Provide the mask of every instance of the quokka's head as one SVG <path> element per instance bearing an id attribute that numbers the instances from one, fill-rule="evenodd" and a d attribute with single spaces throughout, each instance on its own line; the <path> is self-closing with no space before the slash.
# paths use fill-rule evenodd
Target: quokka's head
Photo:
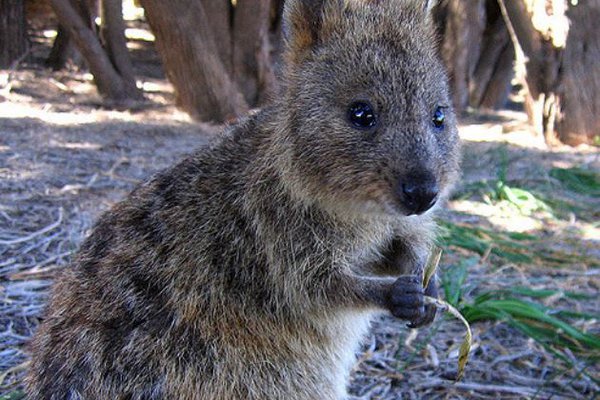
<path id="1" fill-rule="evenodd" d="M 459 148 L 455 116 L 449 99 L 447 79 L 442 64 L 437 58 L 435 32 L 431 16 L 432 0 L 287 0 L 284 9 L 284 29 L 286 42 L 283 91 L 286 129 L 281 132 L 287 180 L 300 197 L 343 212 L 398 217 L 425 213 L 447 193 L 458 171 Z"/>

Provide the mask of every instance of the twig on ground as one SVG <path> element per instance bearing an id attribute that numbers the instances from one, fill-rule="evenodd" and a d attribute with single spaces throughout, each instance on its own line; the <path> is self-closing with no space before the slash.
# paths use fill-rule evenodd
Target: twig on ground
<path id="1" fill-rule="evenodd" d="M 58 217 L 56 221 L 49 225 L 35 232 L 29 234 L 25 236 L 12 239 L 4 240 L 0 239 L 0 245 L 8 246 L 21 243 L 26 242 L 46 233 L 58 227 L 62 223 L 63 217 L 63 211 L 62 207 L 58 209 Z"/>

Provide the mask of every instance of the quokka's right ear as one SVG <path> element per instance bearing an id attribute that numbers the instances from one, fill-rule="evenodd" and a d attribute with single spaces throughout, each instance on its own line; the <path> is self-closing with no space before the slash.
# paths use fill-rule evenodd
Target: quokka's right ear
<path id="1" fill-rule="evenodd" d="M 286 0 L 284 4 L 283 17 L 283 30 L 286 43 L 286 57 L 288 61 L 294 63 L 300 60 L 326 36 L 327 26 L 332 25 L 333 11 L 341 6 L 341 1 L 337 0 Z"/>

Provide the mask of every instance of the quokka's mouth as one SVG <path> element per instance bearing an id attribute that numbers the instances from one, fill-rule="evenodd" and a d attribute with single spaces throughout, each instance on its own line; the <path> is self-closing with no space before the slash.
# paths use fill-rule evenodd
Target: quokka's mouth
<path id="1" fill-rule="evenodd" d="M 438 204 L 440 196 L 436 196 L 436 197 L 426 204 L 417 208 L 407 208 L 405 204 L 397 198 L 392 201 L 388 202 L 385 207 L 386 211 L 390 214 L 401 217 L 405 217 L 420 216 L 426 214 Z"/>

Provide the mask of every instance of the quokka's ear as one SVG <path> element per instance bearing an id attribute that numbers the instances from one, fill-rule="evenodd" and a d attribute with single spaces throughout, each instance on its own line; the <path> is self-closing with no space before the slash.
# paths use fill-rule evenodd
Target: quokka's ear
<path id="1" fill-rule="evenodd" d="M 289 61 L 295 62 L 303 58 L 306 53 L 320 42 L 326 34 L 326 30 L 327 26 L 331 26 L 333 17 L 331 11 L 339 7 L 342 2 L 339 0 L 286 0 L 284 4 L 283 17 L 283 29 L 286 42 L 286 54 Z"/>

